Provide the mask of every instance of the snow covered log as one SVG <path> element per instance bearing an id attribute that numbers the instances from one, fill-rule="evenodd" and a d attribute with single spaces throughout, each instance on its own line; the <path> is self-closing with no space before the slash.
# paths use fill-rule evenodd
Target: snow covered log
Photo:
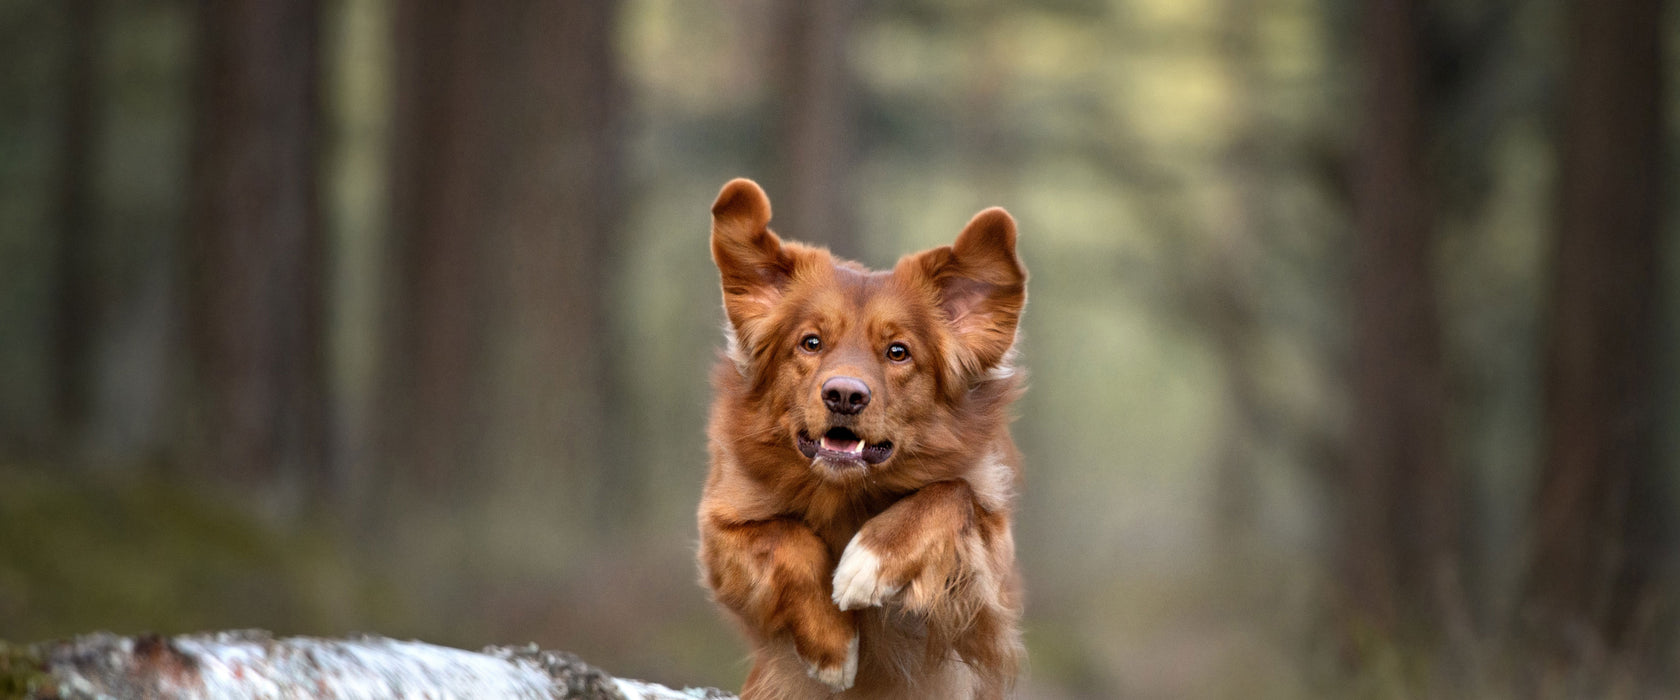
<path id="1" fill-rule="evenodd" d="M 542 651 L 536 647 L 490 647 L 478 652 L 373 636 L 344 639 L 276 638 L 263 631 L 233 631 L 168 637 L 146 636 L 131 638 L 102 633 L 20 649 L 0 646 L 0 697 L 55 698 L 341 698 L 547 698 L 631 700 L 699 700 L 735 697 L 710 688 L 677 690 L 651 683 L 616 678 L 565 652 Z"/>

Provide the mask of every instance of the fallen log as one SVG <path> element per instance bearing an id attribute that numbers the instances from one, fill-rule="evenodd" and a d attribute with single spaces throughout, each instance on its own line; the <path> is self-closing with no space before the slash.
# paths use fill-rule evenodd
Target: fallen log
<path id="1" fill-rule="evenodd" d="M 508 698 L 600 700 L 715 700 L 735 697 L 713 688 L 673 689 L 657 684 L 614 677 L 567 652 L 546 651 L 535 647 L 488 647 L 479 652 L 375 636 L 329 639 L 302 637 L 275 638 L 265 631 L 243 630 L 165 637 L 153 635 L 126 637 L 102 633 L 24 647 L 0 646 L 0 696 L 42 699 L 121 698 L 289 699 L 318 698 L 363 699 L 390 698 Z"/>

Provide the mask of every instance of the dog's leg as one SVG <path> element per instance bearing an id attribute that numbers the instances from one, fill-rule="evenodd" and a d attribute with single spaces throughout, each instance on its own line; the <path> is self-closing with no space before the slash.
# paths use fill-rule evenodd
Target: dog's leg
<path id="1" fill-rule="evenodd" d="M 831 557 L 821 540 L 808 527 L 785 519 L 739 523 L 712 521 L 703 524 L 701 553 L 708 584 L 718 600 L 737 614 L 763 644 L 786 634 L 800 659 L 806 664 L 809 675 L 837 692 L 853 686 L 858 662 L 858 638 L 852 613 L 842 611 L 832 604 L 830 586 Z"/>
<path id="2" fill-rule="evenodd" d="M 924 616 L 930 633 L 954 647 L 979 675 L 978 697 L 996 697 L 1004 693 L 1018 666 L 1021 652 L 1015 623 L 1020 613 L 1013 578 L 1013 544 L 1007 516 L 981 508 L 971 487 L 962 480 L 933 483 L 906 497 L 865 523 L 843 551 L 834 574 L 833 600 L 841 610 L 855 610 L 894 601 L 902 610 Z"/>
<path id="3" fill-rule="evenodd" d="M 925 613 L 967 580 L 977 577 L 991 578 L 986 548 L 988 519 L 982 519 L 971 488 L 960 480 L 933 483 L 906 497 L 865 523 L 845 548 L 834 574 L 833 600 L 843 611 L 881 605 L 887 599 L 903 590 L 902 605 L 908 610 Z"/>

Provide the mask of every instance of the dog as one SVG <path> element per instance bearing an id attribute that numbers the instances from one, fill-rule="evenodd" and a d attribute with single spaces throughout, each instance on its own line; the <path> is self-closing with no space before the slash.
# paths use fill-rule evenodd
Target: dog
<path id="1" fill-rule="evenodd" d="M 1011 519 L 1021 459 L 1008 431 L 1008 407 L 1024 390 L 1013 363 L 1018 322 L 1025 303 L 1027 274 L 1016 253 L 1016 223 L 1001 207 L 981 211 L 949 245 L 906 256 L 889 272 L 873 271 L 817 248 L 783 240 L 768 227 L 772 210 L 764 190 L 748 179 L 725 184 L 712 207 L 711 254 L 720 273 L 728 349 L 713 371 L 714 397 L 708 427 L 710 468 L 698 511 L 702 584 L 739 625 L 752 645 L 752 663 L 742 698 L 1000 698 L 1009 693 L 1025 653 L 1017 630 L 1022 604 Z"/>

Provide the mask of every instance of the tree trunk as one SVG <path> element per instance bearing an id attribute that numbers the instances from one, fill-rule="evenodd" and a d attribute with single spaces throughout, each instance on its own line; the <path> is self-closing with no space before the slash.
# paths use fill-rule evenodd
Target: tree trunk
<path id="1" fill-rule="evenodd" d="M 192 345 L 205 454 L 201 464 L 239 479 L 313 488 L 326 485 L 328 427 L 323 338 L 322 245 L 317 196 L 317 6 L 310 0 L 233 0 L 199 5 L 200 52 L 190 212 L 189 276 L 193 286 Z"/>
<path id="2" fill-rule="evenodd" d="M 1572 5 L 1560 159 L 1560 209 L 1553 256 L 1545 359 L 1544 456 L 1532 522 L 1534 546 L 1524 613 L 1535 641 L 1570 659 L 1607 647 L 1619 651 L 1636 641 L 1656 567 L 1669 555 L 1666 513 L 1671 507 L 1657 459 L 1654 387 L 1663 142 L 1660 83 L 1664 67 L 1660 44 L 1662 12 L 1660 0 L 1582 0 Z"/>
<path id="3" fill-rule="evenodd" d="M 855 123 L 857 116 L 855 79 L 849 61 L 849 44 L 858 8 L 858 0 L 777 0 L 775 10 L 779 15 L 772 59 L 779 149 L 775 161 L 780 183 L 776 213 L 779 230 L 798 239 L 829 246 L 839 256 L 856 259 L 863 254 L 854 211 Z"/>
<path id="4" fill-rule="evenodd" d="M 451 466 L 470 462 L 471 438 L 483 421 L 470 413 L 479 402 L 470 390 L 482 363 L 483 315 L 477 312 L 490 307 L 480 263 L 485 204 L 495 171 L 488 165 L 503 154 L 486 152 L 486 90 L 495 70 L 482 64 L 485 47 L 472 45 L 467 39 L 489 31 L 473 22 L 472 7 L 455 3 L 399 3 L 394 12 L 395 75 L 390 217 L 394 264 L 386 347 L 384 464 L 402 473 L 386 477 L 392 481 L 415 479 L 419 488 L 443 487 Z"/>
<path id="5" fill-rule="evenodd" d="M 599 490 L 601 478 L 631 479 L 602 461 L 614 406 L 607 398 L 614 379 L 612 329 L 605 308 L 622 200 L 619 184 L 619 83 L 613 44 L 616 3 L 554 3 L 529 0 L 492 6 L 479 3 L 401 3 L 396 9 L 397 68 L 391 206 L 395 290 L 386 350 L 384 464 L 426 491 L 561 470 Z M 610 491 L 622 499 L 631 485 Z"/>
<path id="6" fill-rule="evenodd" d="M 96 59 L 104 28 L 103 0 L 67 0 L 63 5 L 65 21 L 62 85 L 64 99 L 60 121 L 59 185 L 57 253 L 55 259 L 56 308 L 53 356 L 55 449 L 62 454 L 69 453 L 83 435 L 92 402 L 93 345 L 99 310 L 92 261 L 97 227 L 96 170 L 97 121 L 103 104 L 97 82 Z"/>
<path id="7" fill-rule="evenodd" d="M 1424 165 L 1426 120 L 1421 43 L 1423 10 L 1415 0 L 1371 0 L 1364 5 L 1364 105 L 1359 168 L 1354 185 L 1357 232 L 1354 247 L 1352 456 L 1346 482 L 1340 559 L 1349 612 L 1356 626 L 1432 644 L 1439 634 L 1457 584 L 1462 488 L 1446 454 L 1443 414 L 1446 398 L 1433 266 L 1433 214 L 1431 184 Z"/>

